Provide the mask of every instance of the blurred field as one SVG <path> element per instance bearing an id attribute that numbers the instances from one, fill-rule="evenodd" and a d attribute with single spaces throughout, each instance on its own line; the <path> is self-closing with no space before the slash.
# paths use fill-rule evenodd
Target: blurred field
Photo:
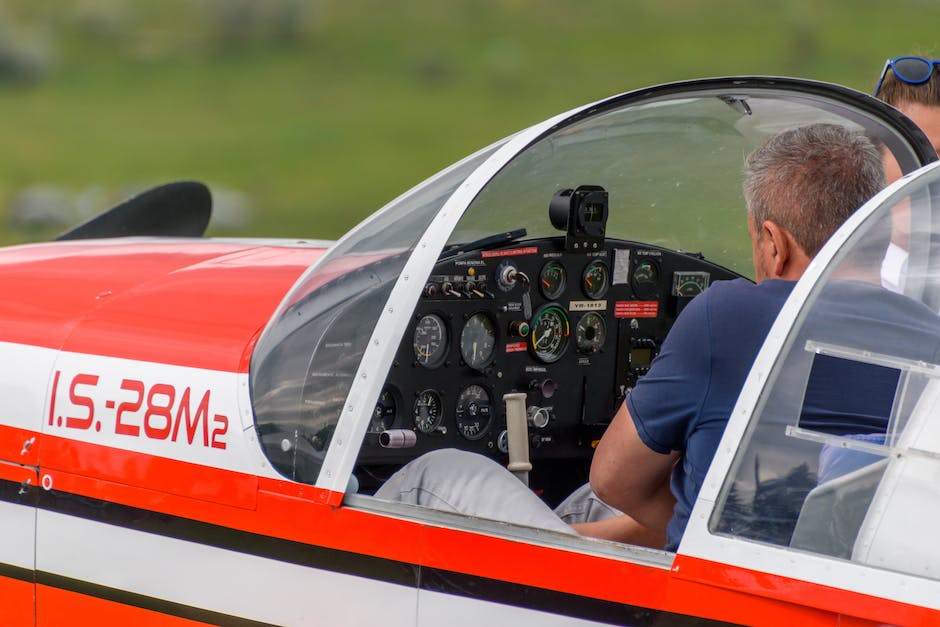
<path id="1" fill-rule="evenodd" d="M 590 1 L 484 0 L 257 0 L 9 0 L 0 4 L 0 222 L 0 243 L 42 239 L 67 227 L 51 221 L 33 223 L 22 215 L 24 196 L 49 197 L 71 207 L 64 221 L 106 208 L 137 189 L 181 177 L 205 181 L 217 192 L 223 209 L 209 234 L 333 238 L 406 189 L 473 150 L 550 115 L 611 94 L 666 81 L 732 74 L 788 75 L 831 81 L 869 92 L 886 57 L 916 51 L 939 54 L 940 3 L 924 0 L 889 3 L 864 0 L 812 1 L 676 0 Z"/>

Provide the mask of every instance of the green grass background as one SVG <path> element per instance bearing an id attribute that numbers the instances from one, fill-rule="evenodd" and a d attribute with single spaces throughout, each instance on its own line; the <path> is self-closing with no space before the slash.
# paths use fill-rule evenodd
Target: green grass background
<path id="1" fill-rule="evenodd" d="M 235 229 L 210 225 L 210 234 L 334 238 L 401 192 L 477 148 L 556 113 L 602 97 L 661 82 L 733 74 L 787 75 L 829 81 L 870 92 L 885 58 L 914 51 L 940 54 L 940 3 L 930 0 L 747 1 L 739 0 L 325 0 L 305 2 L 301 0 L 10 0 L 0 3 L 0 45 L 37 54 L 45 63 L 41 76 L 0 81 L 0 238 L 4 244 L 48 237 L 48 231 L 18 227 L 9 221 L 11 199 L 24 188 L 46 184 L 78 192 L 93 186 L 106 190 L 108 204 L 130 189 L 184 177 L 245 194 L 253 207 L 248 223 Z"/>

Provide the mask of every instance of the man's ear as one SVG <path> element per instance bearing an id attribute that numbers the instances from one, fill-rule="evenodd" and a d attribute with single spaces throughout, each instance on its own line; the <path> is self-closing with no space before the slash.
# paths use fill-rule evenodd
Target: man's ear
<path id="1" fill-rule="evenodd" d="M 788 231 L 776 223 L 770 220 L 765 220 L 761 226 L 761 253 L 767 278 L 776 279 L 782 278 L 786 275 L 791 254 L 792 243 L 792 237 Z"/>
<path id="2" fill-rule="evenodd" d="M 796 280 L 800 278 L 811 260 L 811 256 L 807 254 L 788 229 L 770 220 L 766 220 L 761 226 L 761 235 L 763 239 L 760 245 L 763 267 L 767 278 L 791 280 Z"/>

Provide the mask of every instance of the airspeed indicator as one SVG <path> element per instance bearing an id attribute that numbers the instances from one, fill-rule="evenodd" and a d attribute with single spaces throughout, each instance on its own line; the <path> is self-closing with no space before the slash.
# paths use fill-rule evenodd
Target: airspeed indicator
<path id="1" fill-rule="evenodd" d="M 447 352 L 447 328 L 442 318 L 436 314 L 427 314 L 420 318 L 415 327 L 413 335 L 413 348 L 416 361 L 427 368 L 435 368 L 443 362 Z"/>

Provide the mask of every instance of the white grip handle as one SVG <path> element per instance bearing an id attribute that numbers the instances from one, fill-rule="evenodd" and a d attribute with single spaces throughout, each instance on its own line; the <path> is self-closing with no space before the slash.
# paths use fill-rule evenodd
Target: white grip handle
<path id="1" fill-rule="evenodd" d="M 528 485 L 528 473 L 532 468 L 529 458 L 529 449 L 526 404 L 527 394 L 519 392 L 504 394 L 503 399 L 506 406 L 506 412 L 509 460 L 508 469 L 520 479 L 524 484 Z"/>

